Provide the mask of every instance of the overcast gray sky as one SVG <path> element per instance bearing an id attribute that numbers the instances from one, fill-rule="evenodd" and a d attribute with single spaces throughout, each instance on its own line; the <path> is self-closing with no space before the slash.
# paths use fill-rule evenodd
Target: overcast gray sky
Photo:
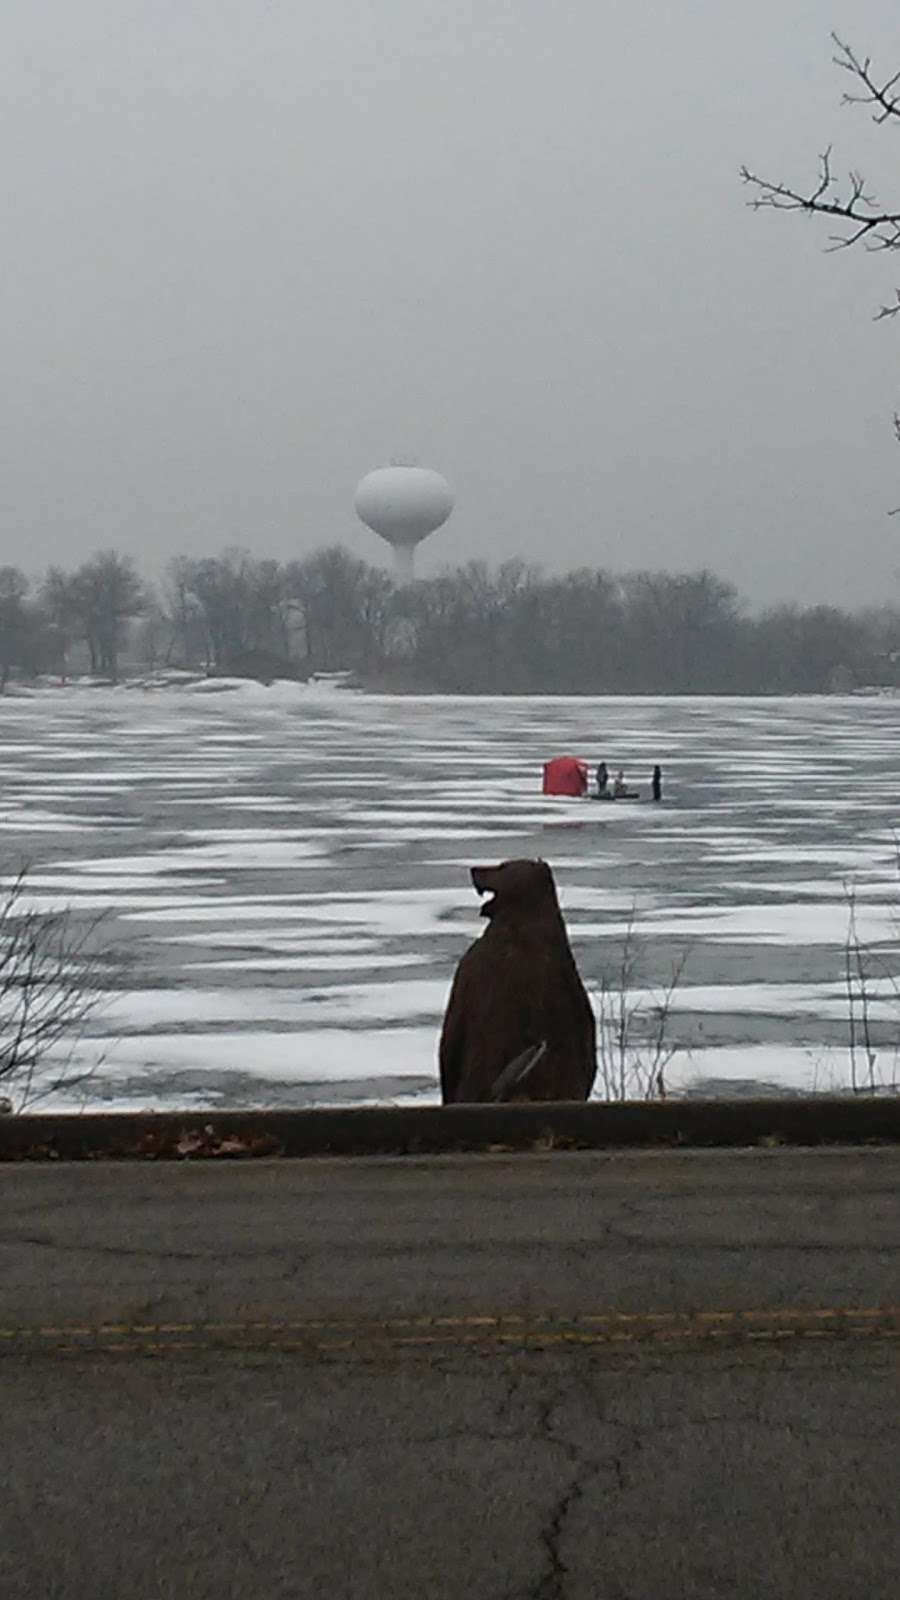
<path id="1" fill-rule="evenodd" d="M 757 603 L 783 597 L 856 603 L 900 596 L 900 456 L 891 431 L 900 325 L 870 320 L 900 278 L 900 257 L 822 254 L 823 230 L 801 219 L 748 212 L 738 166 L 805 181 L 824 142 L 900 195 L 897 134 L 840 105 L 842 75 L 829 63 L 831 27 L 892 70 L 900 66 L 898 11 L 888 0 L 760 0 L 743 7 L 716 0 L 120 0 L 1 0 L 0 139 L 2 150 L 2 558 L 34 571 L 114 543 L 152 571 L 174 552 L 210 553 L 231 542 L 285 558 L 337 540 L 378 561 L 388 553 L 352 516 L 355 480 L 399 453 L 444 470 L 459 496 L 453 520 L 422 549 L 421 571 L 480 553 L 493 560 L 518 554 L 549 565 L 716 567 Z"/>

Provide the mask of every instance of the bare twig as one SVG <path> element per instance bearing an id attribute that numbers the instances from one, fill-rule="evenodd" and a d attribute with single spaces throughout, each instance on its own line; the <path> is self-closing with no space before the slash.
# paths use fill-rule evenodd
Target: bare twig
<path id="1" fill-rule="evenodd" d="M 857 1053 L 856 1000 L 854 981 L 853 937 L 855 930 L 855 914 L 854 907 L 855 893 L 850 885 L 845 885 L 845 895 L 849 898 L 850 912 L 850 921 L 844 947 L 844 970 L 848 1012 L 850 1078 L 852 1091 L 857 1093 Z"/>
<path id="2" fill-rule="evenodd" d="M 666 1098 L 665 1070 L 677 1052 L 678 1046 L 669 1042 L 669 1024 L 673 1000 L 687 963 L 689 951 L 685 950 L 673 965 L 669 982 L 654 1010 L 656 1024 L 651 1041 L 652 1051 L 650 1065 L 654 1097 L 661 1099 Z"/>
<path id="3" fill-rule="evenodd" d="M 109 957 L 96 940 L 103 916 L 80 923 L 69 909 L 43 914 L 27 904 L 27 867 L 6 881 L 0 902 L 0 1083 L 12 1089 L 19 1110 L 50 1091 L 36 1079 L 41 1064 L 55 1059 L 63 1042 L 73 1047 L 104 1000 L 103 976 Z M 52 1088 L 84 1081 L 86 1074 L 71 1075 L 72 1052 L 62 1060 Z"/>
<path id="4" fill-rule="evenodd" d="M 900 79 L 900 70 L 879 86 L 871 75 L 871 56 L 860 60 L 849 44 L 841 40 L 834 31 L 831 36 L 837 52 L 832 59 L 837 66 L 846 71 L 863 86 L 865 93 L 844 93 L 841 103 L 869 105 L 877 107 L 872 120 L 880 125 L 892 117 L 900 118 L 900 95 L 893 93 Z"/>
<path id="5" fill-rule="evenodd" d="M 886 984 L 893 992 L 893 1002 L 900 1001 L 900 986 L 894 973 L 889 970 L 876 949 L 865 944 L 859 936 L 855 885 L 845 881 L 844 890 L 848 911 L 848 922 L 844 950 L 844 981 L 847 1004 L 850 1090 L 854 1093 L 877 1093 L 897 1090 L 898 1044 L 894 1045 L 894 1067 L 886 1073 L 879 1060 L 882 1048 L 876 1043 L 872 1025 L 872 995 L 883 995 Z"/>
<path id="6" fill-rule="evenodd" d="M 668 984 L 659 995 L 648 997 L 639 986 L 642 945 L 635 928 L 636 914 L 632 907 L 616 967 L 601 977 L 597 997 L 598 1025 L 598 1066 L 604 1098 L 613 1101 L 666 1098 L 666 1069 L 680 1047 L 670 1039 L 670 1025 L 674 998 L 690 952 L 685 952 L 673 966 Z"/>
<path id="7" fill-rule="evenodd" d="M 851 1085 L 853 1092 L 859 1092 L 860 1086 L 857 1065 L 857 1048 L 860 1044 L 865 1057 L 866 1075 L 862 1087 L 873 1090 L 877 1083 L 877 1056 L 872 1037 L 869 975 L 865 951 L 858 934 L 855 887 L 849 883 L 845 888 L 848 906 L 848 929 L 845 950 L 845 966 L 850 1014 Z"/>

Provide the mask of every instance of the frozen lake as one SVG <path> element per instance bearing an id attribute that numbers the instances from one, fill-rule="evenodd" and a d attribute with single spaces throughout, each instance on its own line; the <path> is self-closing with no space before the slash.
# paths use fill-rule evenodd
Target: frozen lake
<path id="1" fill-rule="evenodd" d="M 855 883 L 861 936 L 879 950 L 871 1018 L 883 1076 L 893 1078 L 900 1013 L 889 978 L 900 966 L 896 956 L 899 703 L 888 699 L 700 700 L 374 697 L 277 685 L 236 689 L 52 689 L 0 700 L 0 823 L 5 871 L 28 858 L 32 897 L 39 906 L 110 911 L 106 936 L 122 957 L 107 1005 L 80 1047 L 80 1061 L 99 1063 L 88 1087 L 52 1101 L 110 1108 L 338 1103 L 437 1099 L 435 1041 L 456 960 L 481 927 L 467 868 L 515 856 L 542 856 L 554 867 L 581 974 L 592 989 L 616 966 L 633 909 L 642 950 L 637 986 L 649 1006 L 677 960 L 685 961 L 669 1024 L 672 1088 L 705 1082 L 720 1090 L 762 1082 L 805 1089 L 835 1087 L 848 1079 L 848 1010 L 843 978 L 847 881 Z M 540 793 L 542 761 L 566 751 L 624 769 L 646 794 L 652 762 L 662 762 L 667 788 L 663 806 L 546 799 Z"/>

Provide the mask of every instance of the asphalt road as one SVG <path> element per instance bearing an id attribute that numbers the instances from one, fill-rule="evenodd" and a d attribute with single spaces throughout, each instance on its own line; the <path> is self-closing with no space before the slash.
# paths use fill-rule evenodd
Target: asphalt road
<path id="1" fill-rule="evenodd" d="M 338 1162 L 0 1168 L 0 1372 L 5 1489 L 0 1496 L 0 1592 L 5 1600 L 161 1600 L 249 1597 L 487 1597 L 508 1600 L 663 1600 L 726 1596 L 742 1600 L 894 1600 L 899 1562 L 900 1151 L 772 1151 L 492 1156 Z"/>

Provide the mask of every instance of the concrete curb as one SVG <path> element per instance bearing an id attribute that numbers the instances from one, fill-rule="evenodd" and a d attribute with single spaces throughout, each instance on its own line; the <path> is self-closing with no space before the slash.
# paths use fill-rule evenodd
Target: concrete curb
<path id="1" fill-rule="evenodd" d="M 900 1096 L 741 1101 L 669 1101 L 660 1103 L 467 1105 L 413 1108 L 381 1107 L 271 1111 L 7 1116 L 0 1118 L 0 1162 L 31 1160 L 136 1160 L 425 1154 L 460 1151 L 617 1148 L 900 1143 Z"/>

